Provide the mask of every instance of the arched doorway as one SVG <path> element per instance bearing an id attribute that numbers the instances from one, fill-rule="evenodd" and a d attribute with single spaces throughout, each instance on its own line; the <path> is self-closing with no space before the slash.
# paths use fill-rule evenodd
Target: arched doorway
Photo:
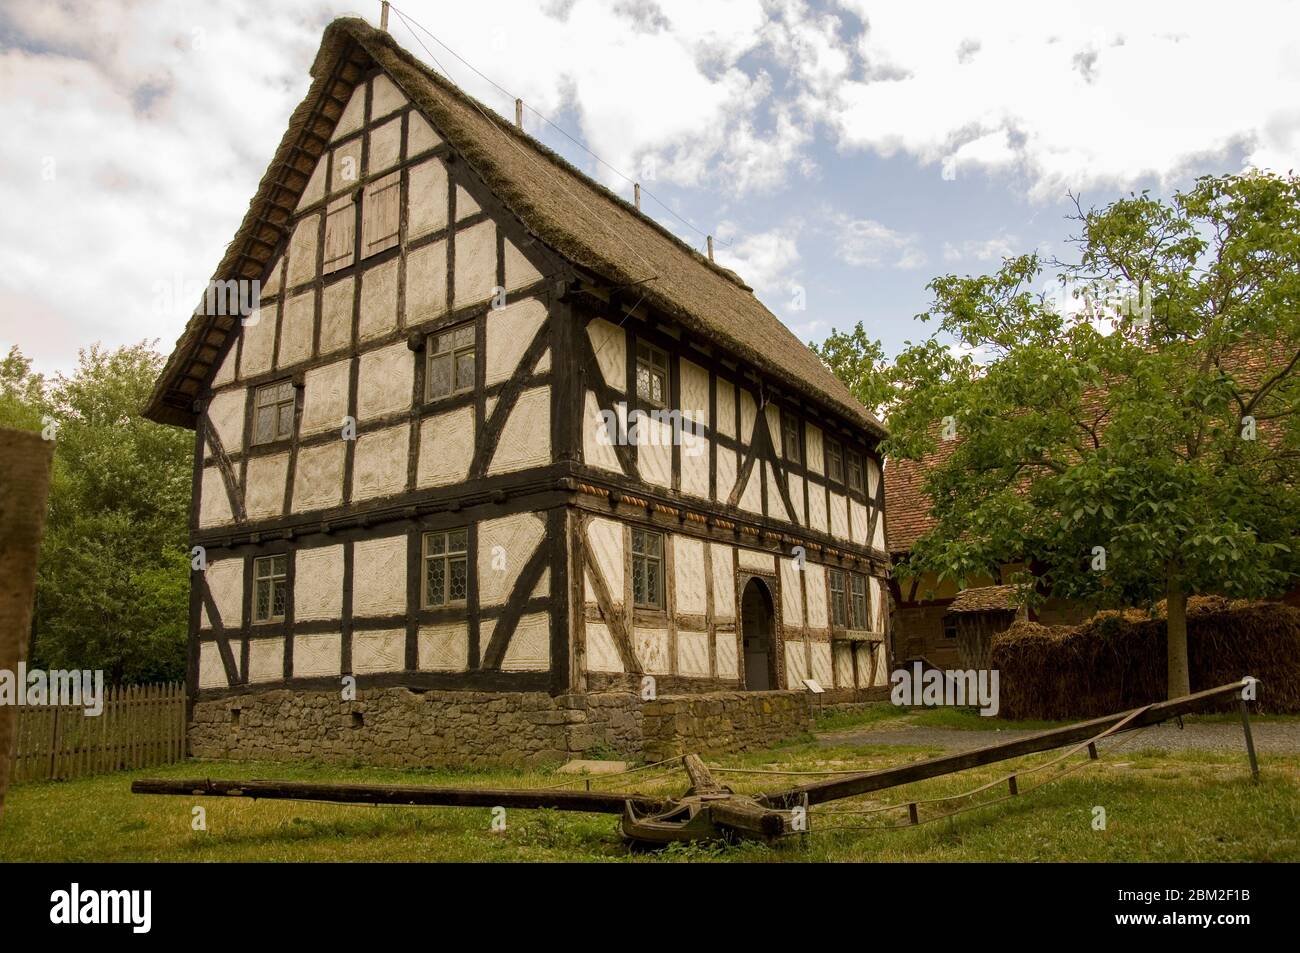
<path id="1" fill-rule="evenodd" d="M 742 638 L 745 678 L 745 689 L 750 690 L 773 690 L 777 688 L 776 646 L 773 602 L 771 594 L 765 582 L 757 577 L 751 577 L 746 584 L 741 599 Z"/>

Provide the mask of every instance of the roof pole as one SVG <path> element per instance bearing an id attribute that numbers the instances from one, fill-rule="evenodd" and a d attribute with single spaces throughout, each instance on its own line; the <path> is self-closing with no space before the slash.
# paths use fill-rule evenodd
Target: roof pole
<path id="1" fill-rule="evenodd" d="M 714 259 L 714 244 L 712 235 L 707 235 L 707 247 L 708 259 L 713 262 Z"/>
<path id="2" fill-rule="evenodd" d="M 387 32 L 388 30 L 388 26 L 389 4 L 388 0 L 382 0 L 381 6 L 380 30 Z"/>
<path id="3" fill-rule="evenodd" d="M 634 201 L 636 209 L 640 210 L 641 206 L 641 187 L 639 182 L 634 184 Z"/>
<path id="4" fill-rule="evenodd" d="M 518 129 L 523 130 L 523 103 L 521 98 L 516 98 L 515 103 L 515 123 Z"/>

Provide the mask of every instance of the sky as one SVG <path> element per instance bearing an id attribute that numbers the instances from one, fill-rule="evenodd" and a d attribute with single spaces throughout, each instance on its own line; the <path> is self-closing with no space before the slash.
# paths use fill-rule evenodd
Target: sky
<path id="1" fill-rule="evenodd" d="M 1003 256 L 1035 251 L 1068 259 L 1073 194 L 1088 208 L 1145 188 L 1165 197 L 1203 174 L 1300 168 L 1300 6 L 1294 3 L 958 3 L 773 0 L 483 0 L 470 4 L 401 0 L 388 25 L 398 42 L 511 120 L 516 95 L 526 102 L 525 128 L 629 200 L 634 180 L 643 184 L 643 210 L 701 251 L 712 233 L 717 253 L 802 340 L 814 341 L 859 322 L 892 353 L 931 331 L 914 317 L 928 306 L 927 283 L 939 275 L 992 272 Z M 378 22 L 380 2 L 72 0 L 21 4 L 5 0 L 0 21 L 0 354 L 16 343 L 42 373 L 70 372 L 82 347 L 152 341 L 169 352 L 197 299 L 186 291 L 210 279 L 309 83 L 308 69 L 328 20 L 346 13 Z"/>

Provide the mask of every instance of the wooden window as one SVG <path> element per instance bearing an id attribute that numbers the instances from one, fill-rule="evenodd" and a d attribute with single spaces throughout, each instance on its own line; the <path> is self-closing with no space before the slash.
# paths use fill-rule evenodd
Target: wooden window
<path id="1" fill-rule="evenodd" d="M 828 438 L 825 443 L 826 463 L 827 476 L 830 481 L 842 484 L 844 479 L 843 470 L 843 458 L 841 446 L 838 442 Z"/>
<path id="2" fill-rule="evenodd" d="M 362 258 L 367 257 L 397 245 L 399 238 L 401 183 L 400 172 L 395 172 L 376 180 L 365 187 L 362 214 Z"/>
<path id="3" fill-rule="evenodd" d="M 253 444 L 263 444 L 290 438 L 293 434 L 296 405 L 296 391 L 291 381 L 286 380 L 258 387 L 255 392 Z"/>
<path id="4" fill-rule="evenodd" d="M 634 529 L 632 535 L 633 602 L 637 608 L 663 609 L 663 536 L 658 533 Z"/>
<path id="5" fill-rule="evenodd" d="M 859 573 L 850 573 L 851 593 L 851 628 L 858 630 L 867 630 L 869 626 L 869 601 L 867 593 L 867 580 L 865 576 Z"/>
<path id="6" fill-rule="evenodd" d="M 323 271 L 327 274 L 353 264 L 355 248 L 356 209 L 353 196 L 349 194 L 335 200 L 327 208 L 323 257 Z"/>
<path id="7" fill-rule="evenodd" d="M 788 461 L 796 464 L 801 463 L 802 459 L 799 435 L 799 420 L 792 414 L 782 410 L 782 432 L 784 457 Z"/>
<path id="8" fill-rule="evenodd" d="M 951 639 L 955 640 L 957 636 L 957 628 L 956 617 L 952 615 L 945 615 L 942 620 L 943 635 L 945 639 Z"/>
<path id="9" fill-rule="evenodd" d="M 423 607 L 430 608 L 464 605 L 467 599 L 467 531 L 464 527 L 449 530 L 425 533 L 423 537 Z"/>
<path id="10" fill-rule="evenodd" d="M 848 627 L 848 617 L 845 584 L 845 573 L 838 569 L 829 569 L 828 574 L 833 627 L 842 628 Z"/>
<path id="11" fill-rule="evenodd" d="M 666 407 L 669 392 L 668 377 L 668 358 L 665 352 L 647 343 L 637 342 L 636 378 L 637 396 L 642 400 L 659 407 Z"/>
<path id="12" fill-rule="evenodd" d="M 848 487 L 859 492 L 865 492 L 865 483 L 862 456 L 856 452 L 849 450 L 847 454 L 847 467 Z"/>
<path id="13" fill-rule="evenodd" d="M 255 623 L 263 623 L 283 621 L 285 617 L 287 592 L 287 555 L 257 557 L 254 561 L 254 599 L 253 618 Z"/>
<path id="14" fill-rule="evenodd" d="M 475 383 L 476 350 L 474 324 L 470 323 L 455 328 L 430 335 L 426 371 L 426 399 L 431 400 L 473 390 Z"/>

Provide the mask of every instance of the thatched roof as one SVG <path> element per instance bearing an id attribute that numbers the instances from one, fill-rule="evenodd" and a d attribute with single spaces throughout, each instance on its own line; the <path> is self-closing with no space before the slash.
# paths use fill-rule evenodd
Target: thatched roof
<path id="1" fill-rule="evenodd" d="M 342 18 L 328 25 L 311 72 L 314 81 L 303 103 L 295 110 L 284 138 L 214 279 L 259 278 L 284 236 L 298 198 L 357 80 L 375 63 L 384 69 L 450 144 L 535 237 L 573 263 L 612 285 L 635 285 L 649 305 L 820 408 L 880 437 L 886 430 L 808 348 L 763 305 L 733 272 L 713 263 L 626 202 L 420 62 L 385 33 L 356 18 Z M 193 405 L 235 320 L 195 314 L 177 344 L 146 407 L 146 417 L 162 422 L 194 427 Z"/>
<path id="2" fill-rule="evenodd" d="M 972 613 L 996 611 L 1016 612 L 1018 608 L 1016 596 L 1017 587 L 1013 585 L 999 585 L 993 586 L 963 589 L 946 608 L 949 613 Z"/>

